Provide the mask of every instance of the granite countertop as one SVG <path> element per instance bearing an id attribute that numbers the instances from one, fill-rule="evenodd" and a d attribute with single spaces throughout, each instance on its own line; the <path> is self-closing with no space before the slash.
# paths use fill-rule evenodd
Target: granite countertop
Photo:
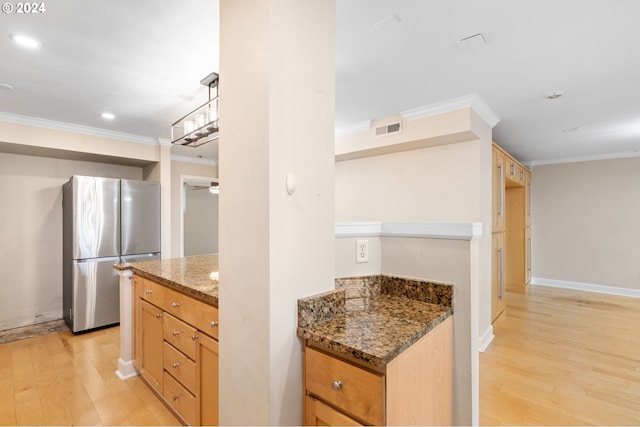
<path id="1" fill-rule="evenodd" d="M 218 255 L 199 255 L 180 258 L 146 261 L 122 264 L 117 264 L 113 267 L 119 270 L 131 270 L 136 274 L 156 282 L 209 304 L 218 307 Z"/>
<path id="2" fill-rule="evenodd" d="M 383 369 L 392 360 L 442 322 L 452 314 L 453 287 L 449 285 L 385 276 L 368 276 L 364 278 L 350 278 L 345 281 L 335 280 L 337 290 L 298 300 L 298 336 L 308 340 L 314 346 L 323 347 L 363 363 L 375 369 Z M 365 281 L 364 289 L 357 283 Z"/>

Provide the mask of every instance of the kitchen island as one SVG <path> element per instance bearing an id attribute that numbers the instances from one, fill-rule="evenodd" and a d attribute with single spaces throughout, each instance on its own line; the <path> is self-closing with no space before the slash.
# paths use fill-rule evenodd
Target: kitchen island
<path id="1" fill-rule="evenodd" d="M 121 357 L 118 374 L 122 377 L 121 370 L 130 362 L 133 375 L 139 374 L 184 423 L 190 425 L 218 425 L 218 257 L 213 255 L 179 258 L 114 265 L 121 277 Z M 130 350 L 127 355 L 127 345 Z"/>

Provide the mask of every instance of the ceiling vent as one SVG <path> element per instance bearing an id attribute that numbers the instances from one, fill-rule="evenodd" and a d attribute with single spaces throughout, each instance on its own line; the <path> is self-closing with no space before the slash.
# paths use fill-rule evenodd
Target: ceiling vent
<path id="1" fill-rule="evenodd" d="M 375 135 L 376 137 L 380 136 L 384 136 L 401 132 L 401 123 L 399 122 L 395 122 L 397 123 L 392 123 L 387 125 L 381 126 L 375 128 Z"/>

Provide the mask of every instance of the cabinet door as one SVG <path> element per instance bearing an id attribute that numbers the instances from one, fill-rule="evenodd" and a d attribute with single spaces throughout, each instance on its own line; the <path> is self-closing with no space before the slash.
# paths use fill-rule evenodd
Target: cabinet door
<path id="1" fill-rule="evenodd" d="M 361 426 L 361 424 L 344 414 L 316 399 L 307 395 L 305 398 L 305 404 L 304 425 L 309 426 Z"/>
<path id="2" fill-rule="evenodd" d="M 219 405 L 219 400 L 218 385 L 219 381 L 218 354 L 218 342 L 215 340 L 203 334 L 199 330 L 197 357 L 197 363 L 199 371 L 198 376 L 198 395 L 200 419 L 201 425 L 218 425 Z"/>
<path id="3" fill-rule="evenodd" d="M 505 158 L 503 153 L 494 147 L 492 154 L 492 166 L 493 170 L 492 179 L 492 215 L 493 219 L 492 226 L 492 232 L 497 232 L 504 231 L 504 192 L 505 185 L 504 181 L 505 173 Z"/>
<path id="4" fill-rule="evenodd" d="M 140 374 L 157 390 L 162 393 L 163 369 L 163 314 L 162 310 L 143 300 L 140 300 L 140 356 Z"/>
<path id="5" fill-rule="evenodd" d="M 531 280 L 531 228 L 526 226 L 525 231 L 525 284 L 529 284 Z"/>
<path id="6" fill-rule="evenodd" d="M 492 235 L 492 322 L 504 311 L 505 303 L 505 268 L 504 237 L 504 233 L 497 233 Z"/>
<path id="7" fill-rule="evenodd" d="M 524 181 L 525 187 L 525 198 L 524 202 L 525 208 L 525 226 L 531 226 L 532 221 L 531 218 L 531 172 L 527 170 L 524 170 L 525 182 Z"/>

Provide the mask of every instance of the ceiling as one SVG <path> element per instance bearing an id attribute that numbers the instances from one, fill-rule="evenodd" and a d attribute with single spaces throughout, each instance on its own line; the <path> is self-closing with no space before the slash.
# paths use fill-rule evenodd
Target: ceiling
<path id="1" fill-rule="evenodd" d="M 640 39 L 640 3 L 636 0 L 438 0 L 336 0 L 336 129 L 402 112 L 477 93 L 500 119 L 493 132 L 494 140 L 526 164 L 613 156 L 640 155 L 640 56 L 637 44 Z M 213 71 L 218 71 L 218 1 L 212 0 L 161 2 L 154 0 L 57 0 L 45 3 L 46 12 L 32 15 L 0 14 L 0 82 L 14 86 L 14 91 L 0 85 L 0 120 L 17 115 L 91 127 L 145 137 L 170 139 L 170 123 L 207 100 L 207 89 L 198 82 Z M 209 143 L 198 148 L 172 147 L 173 154 L 217 160 L 217 143 Z M 9 39 L 10 34 L 27 34 L 42 42 L 38 49 L 26 50 Z M 475 48 L 459 47 L 458 41 L 480 33 L 484 42 Z M 109 122 L 99 116 L 106 110 L 117 115 Z M 563 92 L 560 98 L 546 100 L 545 95 L 557 91 Z"/>

